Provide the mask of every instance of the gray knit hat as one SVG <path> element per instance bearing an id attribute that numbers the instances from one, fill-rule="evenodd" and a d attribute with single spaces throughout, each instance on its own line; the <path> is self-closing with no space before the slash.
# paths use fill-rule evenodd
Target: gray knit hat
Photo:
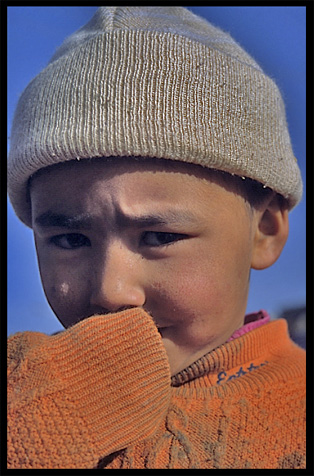
<path id="1" fill-rule="evenodd" d="M 30 82 L 19 100 L 12 127 L 8 169 L 8 185 L 11 202 L 19 218 L 27 225 L 31 225 L 30 203 L 27 199 L 27 185 L 29 177 L 41 168 L 67 160 L 114 156 L 136 156 L 164 158 L 192 163 L 255 179 L 287 198 L 290 208 L 296 205 L 302 194 L 302 183 L 299 168 L 293 154 L 286 122 L 284 106 L 279 90 L 272 80 L 264 74 L 260 67 L 229 35 L 182 7 L 101 7 L 87 24 L 67 39 L 57 51 L 46 68 Z"/>

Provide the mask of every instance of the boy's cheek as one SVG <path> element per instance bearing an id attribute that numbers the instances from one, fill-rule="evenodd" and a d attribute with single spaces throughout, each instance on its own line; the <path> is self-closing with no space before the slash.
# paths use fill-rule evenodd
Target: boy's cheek
<path id="1" fill-rule="evenodd" d="M 44 291 L 50 306 L 62 324 L 66 327 L 74 324 L 83 318 L 87 317 L 88 309 L 88 299 L 86 287 L 77 283 L 73 284 L 70 279 L 63 278 L 59 278 L 54 275 L 50 276 L 46 274 L 42 275 L 42 280 Z"/>
<path id="2" fill-rule="evenodd" d="M 223 294 L 214 278 L 213 281 L 208 273 L 200 275 L 196 278 L 195 273 L 193 276 L 189 273 L 179 273 L 166 283 L 162 282 L 154 286 L 154 290 L 158 289 L 152 301 L 153 305 L 151 311 L 154 316 L 154 310 L 159 313 L 169 321 L 169 325 L 182 323 L 185 327 L 205 321 L 206 317 L 213 313 L 217 307 L 220 308 L 220 304 L 223 300 Z"/>
<path id="3" fill-rule="evenodd" d="M 184 336 L 196 345 L 206 344 L 231 330 L 236 323 L 238 302 L 240 297 L 239 294 L 245 293 L 244 287 L 244 283 L 239 287 L 235 285 L 235 277 L 230 273 L 217 273 L 212 269 L 208 268 L 204 269 L 200 272 L 196 273 L 190 268 L 190 273 L 178 275 L 177 281 L 173 280 L 173 284 L 168 289 L 168 298 L 164 302 L 170 314 L 172 322 L 178 325 L 177 329 L 183 339 Z M 171 312 L 172 308 L 176 312 Z"/>

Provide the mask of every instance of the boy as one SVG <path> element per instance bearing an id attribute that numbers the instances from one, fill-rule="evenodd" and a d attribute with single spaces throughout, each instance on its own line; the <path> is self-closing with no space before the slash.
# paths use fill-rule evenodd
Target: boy
<path id="1" fill-rule="evenodd" d="M 166 469 L 261 468 L 305 468 L 305 353 L 289 339 L 285 320 L 270 322 L 266 311 L 244 317 L 249 286 L 250 269 L 266 269 L 278 259 L 288 235 L 288 211 L 299 202 L 302 192 L 300 173 L 291 149 L 281 96 L 276 86 L 230 36 L 181 7 L 102 7 L 89 23 L 64 42 L 45 70 L 33 80 L 20 98 L 12 129 L 8 173 L 10 199 L 20 220 L 33 228 L 41 276 L 47 300 L 66 330 L 54 336 L 27 332 L 9 338 L 8 468 Z"/>

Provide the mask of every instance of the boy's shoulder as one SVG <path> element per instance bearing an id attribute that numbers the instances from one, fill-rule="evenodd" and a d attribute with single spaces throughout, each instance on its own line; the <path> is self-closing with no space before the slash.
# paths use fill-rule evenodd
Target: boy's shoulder
<path id="1" fill-rule="evenodd" d="M 306 351 L 294 342 L 291 338 L 289 333 L 288 324 L 285 319 L 277 319 L 266 324 L 264 329 L 259 330 L 264 333 L 260 342 L 261 347 L 260 352 L 260 358 L 264 352 L 264 358 L 259 370 L 266 391 L 272 393 L 280 392 L 277 395 L 287 395 L 298 394 L 300 398 L 303 393 L 305 398 L 306 366 Z M 263 353 L 263 344 L 265 347 Z"/>

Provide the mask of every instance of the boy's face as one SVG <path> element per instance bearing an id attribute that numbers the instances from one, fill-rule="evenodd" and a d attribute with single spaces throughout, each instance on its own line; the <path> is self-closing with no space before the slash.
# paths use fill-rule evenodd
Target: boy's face
<path id="1" fill-rule="evenodd" d="M 254 244 L 254 218 L 243 198 L 211 180 L 210 175 L 199 166 L 155 160 L 139 161 L 132 159 L 117 159 L 113 161 L 102 160 L 73 162 L 49 169 L 33 179 L 31 189 L 33 225 L 40 269 L 43 285 L 48 301 L 65 328 L 95 314 L 104 314 L 135 306 L 141 307 L 150 313 L 159 330 L 168 354 L 172 374 L 178 372 L 209 351 L 227 340 L 233 332 L 243 324 L 248 290 L 252 251 Z"/>

